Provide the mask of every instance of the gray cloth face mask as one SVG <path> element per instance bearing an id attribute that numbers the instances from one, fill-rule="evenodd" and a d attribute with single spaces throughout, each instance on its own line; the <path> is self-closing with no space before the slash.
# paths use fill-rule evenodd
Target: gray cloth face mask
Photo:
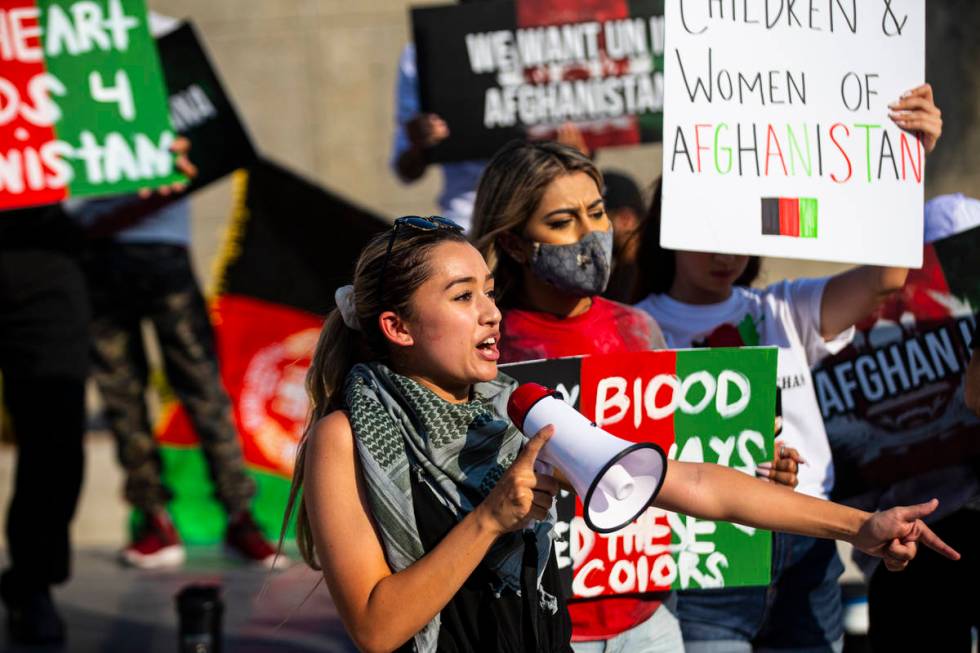
<path id="1" fill-rule="evenodd" d="M 611 228 L 602 232 L 592 231 L 576 243 L 564 245 L 557 245 L 534 242 L 530 265 L 530 269 L 535 276 L 563 292 L 571 295 L 584 297 L 598 295 L 605 290 L 611 275 L 613 243 L 613 231 Z"/>

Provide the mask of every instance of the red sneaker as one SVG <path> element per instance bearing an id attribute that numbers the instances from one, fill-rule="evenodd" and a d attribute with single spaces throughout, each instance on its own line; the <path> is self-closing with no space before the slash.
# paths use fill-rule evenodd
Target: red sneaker
<path id="1" fill-rule="evenodd" d="M 172 521 L 165 510 L 146 514 L 144 524 L 136 534 L 131 544 L 122 550 L 120 556 L 123 563 L 143 569 L 157 569 L 178 567 L 185 562 L 186 552 Z"/>
<path id="2" fill-rule="evenodd" d="M 281 553 L 277 555 L 275 548 L 270 544 L 254 521 L 251 514 L 247 511 L 230 518 L 225 535 L 225 549 L 229 554 L 246 562 L 255 563 L 270 569 L 275 568 L 279 569 L 288 566 L 289 560 Z"/>

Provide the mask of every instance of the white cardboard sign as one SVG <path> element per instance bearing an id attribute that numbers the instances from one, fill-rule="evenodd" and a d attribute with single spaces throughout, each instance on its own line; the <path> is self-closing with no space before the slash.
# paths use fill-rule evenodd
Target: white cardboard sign
<path id="1" fill-rule="evenodd" d="M 663 203 L 661 243 L 666 248 L 913 267 L 922 266 L 924 151 L 919 140 L 890 121 L 888 105 L 925 80 L 925 0 L 666 0 L 665 89 L 663 140 Z"/>

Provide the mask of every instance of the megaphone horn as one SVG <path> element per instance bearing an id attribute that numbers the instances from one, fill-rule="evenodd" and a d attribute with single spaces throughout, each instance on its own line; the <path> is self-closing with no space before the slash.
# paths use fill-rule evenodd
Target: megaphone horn
<path id="1" fill-rule="evenodd" d="M 635 443 L 615 437 L 588 420 L 554 392 L 538 384 L 530 383 L 519 386 L 508 401 L 508 414 L 512 422 L 529 438 L 550 423 L 556 431 L 537 457 L 562 471 L 582 499 L 586 524 L 594 531 L 605 534 L 621 529 L 640 516 L 658 494 L 665 478 L 667 459 L 662 449 L 653 443 Z"/>

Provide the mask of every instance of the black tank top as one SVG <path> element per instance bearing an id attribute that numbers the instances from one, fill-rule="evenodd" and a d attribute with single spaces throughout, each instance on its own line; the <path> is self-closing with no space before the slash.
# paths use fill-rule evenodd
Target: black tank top
<path id="1" fill-rule="evenodd" d="M 479 651 L 516 653 L 544 651 L 570 653 L 571 624 L 562 590 L 555 555 L 553 549 L 542 578 L 542 589 L 557 598 L 558 609 L 556 614 L 538 606 L 537 591 L 522 591 L 522 596 L 505 589 L 498 599 L 491 589 L 492 572 L 480 564 L 440 613 L 441 623 L 438 639 L 438 651 L 445 653 Z M 426 552 L 431 551 L 457 523 L 452 514 L 439 500 L 427 484 L 412 473 L 413 506 L 421 541 Z M 526 559 L 523 585 L 533 583 L 535 554 Z M 407 652 L 413 651 L 410 641 L 397 650 Z M 532 597 L 529 601 L 522 597 Z"/>

